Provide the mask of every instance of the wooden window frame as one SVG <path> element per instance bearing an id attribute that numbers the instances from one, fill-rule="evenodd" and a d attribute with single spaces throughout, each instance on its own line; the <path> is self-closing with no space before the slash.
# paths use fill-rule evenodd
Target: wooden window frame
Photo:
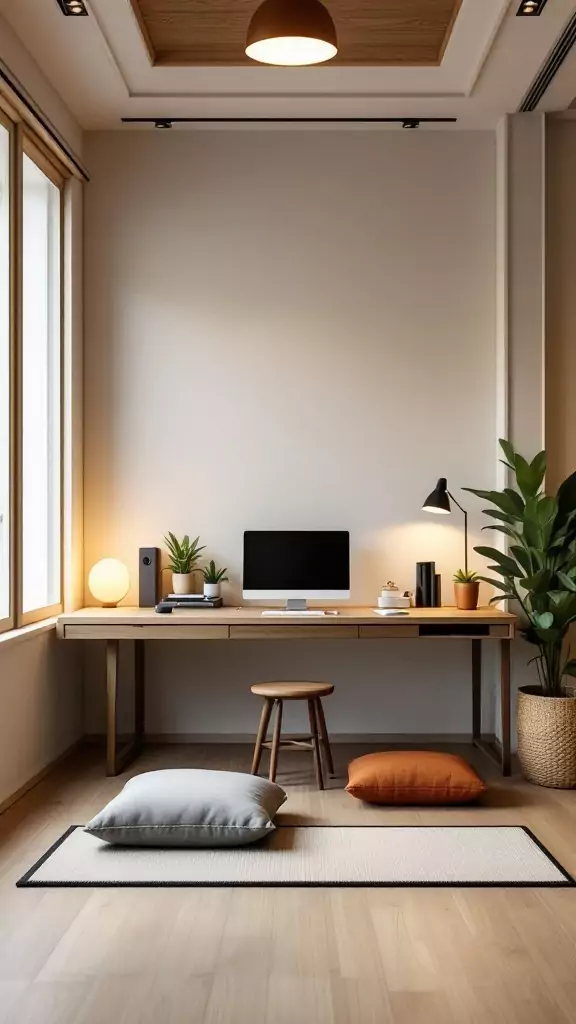
<path id="1" fill-rule="evenodd" d="M 71 173 L 21 120 L 13 120 L 0 106 L 0 122 L 10 133 L 10 384 L 10 433 L 9 456 L 10 489 L 9 588 L 9 615 L 0 621 L 0 633 L 49 618 L 62 612 L 64 603 L 64 526 L 65 396 L 64 339 L 65 305 L 64 301 L 65 267 L 64 253 L 65 237 L 64 209 L 66 180 Z M 23 551 L 22 513 L 23 509 L 22 448 L 23 377 L 22 373 L 23 315 L 22 291 L 23 251 L 22 238 L 23 216 L 23 157 L 27 155 L 59 190 L 59 261 L 60 265 L 58 354 L 59 358 L 59 437 L 60 553 L 58 571 L 60 600 L 54 604 L 24 612 L 22 607 Z"/>

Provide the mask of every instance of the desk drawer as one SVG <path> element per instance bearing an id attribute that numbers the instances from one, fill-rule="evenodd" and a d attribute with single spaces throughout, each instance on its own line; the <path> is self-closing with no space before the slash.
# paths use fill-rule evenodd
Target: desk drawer
<path id="1" fill-rule="evenodd" d="M 190 625 L 186 624 L 154 625 L 139 625 L 126 623 L 115 625 L 84 625 L 66 624 L 64 628 L 64 639 L 75 639 L 162 640 L 178 639 L 187 640 L 220 640 L 229 638 L 229 625 Z"/>
<path id="2" fill-rule="evenodd" d="M 390 639 L 395 638 L 400 639 L 417 638 L 419 635 L 419 625 L 410 623 L 402 624 L 388 624 L 360 625 L 359 630 L 359 637 L 362 639 Z"/>
<path id="3" fill-rule="evenodd" d="M 303 625 L 285 624 L 273 624 L 259 625 L 230 625 L 230 639 L 243 640 L 277 640 L 300 639 L 358 639 L 358 626 L 350 624 L 332 624 L 328 625 L 310 624 Z"/>

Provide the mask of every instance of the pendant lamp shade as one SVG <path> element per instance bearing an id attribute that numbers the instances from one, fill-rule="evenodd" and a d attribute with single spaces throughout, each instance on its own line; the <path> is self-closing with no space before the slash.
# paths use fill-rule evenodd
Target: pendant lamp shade
<path id="1" fill-rule="evenodd" d="M 334 57 L 337 52 L 337 38 L 334 23 L 326 7 L 318 0 L 265 0 L 254 13 L 248 28 L 245 53 L 252 59 L 261 63 L 282 66 L 300 66 L 321 63 Z"/>

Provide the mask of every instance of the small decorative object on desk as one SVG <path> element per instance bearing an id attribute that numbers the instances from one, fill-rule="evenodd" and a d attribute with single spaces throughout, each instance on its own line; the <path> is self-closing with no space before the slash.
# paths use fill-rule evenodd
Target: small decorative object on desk
<path id="1" fill-rule="evenodd" d="M 389 580 L 382 588 L 381 596 L 378 599 L 378 607 L 386 609 L 398 609 L 410 607 L 410 595 L 407 591 L 401 594 L 394 581 Z"/>
<path id="2" fill-rule="evenodd" d="M 174 594 L 183 595 L 192 593 L 193 574 L 199 560 L 201 552 L 204 550 L 204 546 L 199 546 L 199 536 L 192 543 L 186 534 L 180 542 L 170 530 L 164 538 L 169 554 L 169 567 L 172 571 L 173 590 Z"/>
<path id="3" fill-rule="evenodd" d="M 218 569 L 213 559 L 202 569 L 204 580 L 204 596 L 208 598 L 213 598 L 220 597 L 221 593 L 221 582 L 228 581 L 228 577 L 226 576 L 227 568 Z"/>
<path id="4" fill-rule="evenodd" d="M 453 578 L 454 582 L 454 589 L 456 605 L 459 610 L 474 610 L 478 607 L 479 591 L 479 577 L 477 573 L 473 571 L 459 569 Z"/>

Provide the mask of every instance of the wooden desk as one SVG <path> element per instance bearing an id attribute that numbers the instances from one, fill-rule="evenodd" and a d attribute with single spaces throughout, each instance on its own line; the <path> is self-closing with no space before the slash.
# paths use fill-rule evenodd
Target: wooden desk
<path id="1" fill-rule="evenodd" d="M 472 722 L 472 742 L 498 760 L 503 774 L 509 776 L 511 768 L 510 732 L 510 643 L 515 634 L 516 618 L 512 614 L 492 608 L 482 608 L 472 612 L 463 612 L 451 607 L 411 609 L 407 615 L 380 617 L 368 608 L 341 608 L 337 616 L 303 618 L 296 616 L 262 617 L 261 608 L 225 608 L 210 610 L 174 611 L 170 614 L 157 614 L 151 609 L 120 607 L 115 609 L 87 608 L 58 617 L 57 635 L 64 640 L 104 640 L 106 646 L 107 707 L 107 775 L 117 775 L 139 751 L 144 737 L 145 640 L 286 640 L 290 639 L 373 640 L 416 639 L 469 640 L 471 644 Z M 482 643 L 486 641 L 497 641 L 500 649 L 500 698 L 502 742 L 496 749 L 493 738 L 485 737 L 481 732 L 482 706 Z M 119 751 L 117 739 L 118 662 L 120 641 L 134 641 L 135 684 L 134 689 L 134 738 Z"/>

